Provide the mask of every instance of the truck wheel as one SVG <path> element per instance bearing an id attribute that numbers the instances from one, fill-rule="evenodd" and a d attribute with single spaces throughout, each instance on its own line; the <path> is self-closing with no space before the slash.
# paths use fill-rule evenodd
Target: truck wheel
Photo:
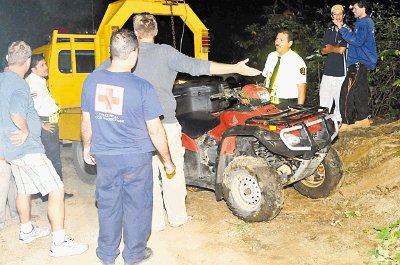
<path id="1" fill-rule="evenodd" d="M 293 184 L 294 188 L 301 194 L 307 197 L 315 199 L 327 197 L 336 192 L 341 186 L 344 180 L 343 169 L 342 162 L 336 150 L 331 147 L 326 156 L 320 165 L 319 165 L 314 173 L 308 177 L 300 181 Z"/>
<path id="2" fill-rule="evenodd" d="M 83 155 L 83 150 L 82 143 L 79 141 L 75 141 L 72 143 L 73 161 L 74 167 L 77 174 L 80 179 L 84 182 L 88 184 L 94 184 L 96 176 L 96 166 L 89 165 L 84 162 Z"/>
<path id="3" fill-rule="evenodd" d="M 278 215 L 283 205 L 284 200 L 282 187 L 279 181 L 279 177 L 276 171 L 265 165 L 262 159 L 244 156 L 240 156 L 235 158 L 225 169 L 223 181 L 223 193 L 228 206 L 233 213 L 235 215 L 247 222 L 258 222 L 271 220 Z"/>

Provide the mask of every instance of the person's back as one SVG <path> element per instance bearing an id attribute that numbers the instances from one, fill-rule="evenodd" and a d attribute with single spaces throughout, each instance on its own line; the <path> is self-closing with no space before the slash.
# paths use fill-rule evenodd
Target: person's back
<path id="1" fill-rule="evenodd" d="M 86 90 L 82 94 L 82 108 L 88 111 L 95 118 L 92 120 L 93 136 L 93 140 L 91 152 L 94 154 L 111 154 L 143 153 L 153 151 L 154 149 L 147 132 L 144 113 L 143 108 L 147 107 L 145 101 L 149 99 L 148 95 L 149 91 L 153 89 L 148 82 L 128 72 L 111 72 L 107 70 L 93 72 L 85 81 Z M 83 103 L 88 102 L 88 105 Z"/>
<path id="2" fill-rule="evenodd" d="M 172 90 L 176 77 L 179 72 L 191 74 L 193 76 L 197 76 L 205 74 L 209 74 L 210 63 L 207 61 L 197 59 L 189 57 L 179 52 L 171 46 L 162 44 L 162 45 L 149 42 L 141 42 L 139 45 L 139 50 L 138 63 L 134 70 L 134 74 L 150 82 L 154 87 L 157 93 L 164 111 L 164 118 L 163 123 L 173 123 L 178 121 L 175 118 L 176 102 L 173 95 Z"/>
<path id="3" fill-rule="evenodd" d="M 149 258 L 153 251 L 145 246 L 150 233 L 152 212 L 152 168 L 151 161 L 154 148 L 162 155 L 166 172 L 170 174 L 175 170 L 168 148 L 165 132 L 159 118 L 163 113 L 156 94 L 152 86 L 146 81 L 131 74 L 131 69 L 135 66 L 138 55 L 138 44 L 132 32 L 128 30 L 118 30 L 112 33 L 110 44 L 110 52 L 113 59 L 110 66 L 106 69 L 96 71 L 88 76 L 84 83 L 81 96 L 82 110 L 81 124 L 84 159 L 87 164 L 97 164 L 96 191 L 96 196 L 99 218 L 99 235 L 96 253 L 103 264 L 115 264 L 115 260 L 119 253 L 118 249 L 122 236 L 122 230 L 124 235 L 124 249 L 122 253 L 125 264 L 136 264 Z"/>

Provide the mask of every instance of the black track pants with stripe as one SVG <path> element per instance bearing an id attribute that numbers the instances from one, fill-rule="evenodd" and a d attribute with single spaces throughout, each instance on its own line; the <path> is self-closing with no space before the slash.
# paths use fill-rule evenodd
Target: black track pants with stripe
<path id="1" fill-rule="evenodd" d="M 367 68 L 362 64 L 352 64 L 349 68 L 345 79 L 343 83 L 341 88 L 340 101 L 339 103 L 340 107 L 340 111 L 344 124 L 352 124 L 356 122 L 364 119 L 368 117 L 369 113 L 368 106 L 368 95 L 369 91 L 367 75 Z"/>

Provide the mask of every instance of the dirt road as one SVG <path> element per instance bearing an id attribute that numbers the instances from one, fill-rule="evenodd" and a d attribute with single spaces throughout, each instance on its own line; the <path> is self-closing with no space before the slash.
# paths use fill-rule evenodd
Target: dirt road
<path id="1" fill-rule="evenodd" d="M 193 218 L 188 224 L 179 228 L 168 227 L 165 231 L 152 234 L 148 244 L 154 251 L 154 257 L 144 264 L 198 265 L 227 264 L 234 265 L 253 264 L 361 264 L 368 259 L 368 251 L 373 250 L 378 241 L 374 237 L 375 232 L 370 227 L 377 225 L 386 225 L 400 217 L 400 121 L 388 124 L 375 125 L 368 129 L 345 133 L 341 135 L 335 146 L 344 160 L 346 178 L 345 183 L 338 193 L 327 199 L 314 200 L 303 197 L 290 187 L 285 189 L 285 206 L 277 218 L 267 223 L 245 223 L 231 214 L 224 201 L 216 203 L 214 193 L 207 191 L 189 192 L 187 200 L 188 212 Z M 99 264 L 95 254 L 97 243 L 98 224 L 94 198 L 94 187 L 81 182 L 74 171 L 70 155 L 72 147 L 64 146 L 62 151 L 66 189 L 74 193 L 74 197 L 66 201 L 66 229 L 72 237 L 90 244 L 88 252 L 80 256 L 57 258 L 49 257 L 48 252 L 50 237 L 40 239 L 29 245 L 18 244 L 18 225 L 9 223 L 7 228 L 0 232 L 0 265 L 22 265 L 55 264 L 60 265 L 83 264 Z M 49 224 L 45 214 L 47 204 L 34 199 L 33 208 L 34 221 L 43 227 Z M 119 256 L 115 264 L 123 264 L 122 256 Z"/>

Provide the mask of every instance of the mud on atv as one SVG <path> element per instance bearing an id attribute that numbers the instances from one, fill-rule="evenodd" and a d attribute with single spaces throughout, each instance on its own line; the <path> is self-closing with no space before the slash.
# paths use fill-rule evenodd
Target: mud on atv
<path id="1" fill-rule="evenodd" d="M 240 89 L 229 89 L 222 81 L 202 84 L 176 85 L 173 91 L 177 101 L 177 117 L 183 129 L 182 141 L 185 148 L 185 166 L 186 184 L 213 190 L 218 201 L 224 199 L 232 212 L 241 219 L 250 222 L 268 221 L 277 216 L 283 206 L 284 200 L 283 188 L 291 184 L 301 194 L 310 198 L 321 198 L 329 196 L 339 189 L 343 181 L 343 171 L 341 159 L 331 145 L 338 133 L 338 123 L 333 115 L 329 115 L 326 108 L 294 105 L 282 112 L 269 102 L 265 89 L 254 85 L 248 85 Z"/>

